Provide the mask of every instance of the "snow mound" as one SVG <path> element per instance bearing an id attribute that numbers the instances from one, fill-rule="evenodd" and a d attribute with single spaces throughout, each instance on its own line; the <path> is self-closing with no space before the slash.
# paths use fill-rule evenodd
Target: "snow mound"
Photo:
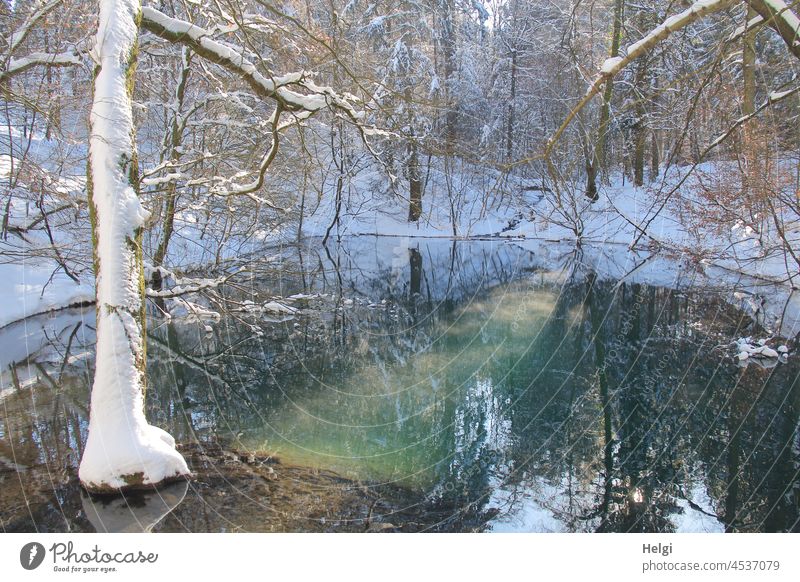
<path id="1" fill-rule="evenodd" d="M 292 315 L 297 313 L 299 311 L 297 309 L 280 303 L 275 301 L 270 301 L 272 302 L 265 303 L 262 307 L 263 310 L 270 313 L 274 313 Z"/>
<path id="2" fill-rule="evenodd" d="M 769 346 L 766 339 L 761 339 L 754 341 L 752 337 L 738 338 L 735 343 L 736 353 L 736 359 L 740 362 L 744 362 L 752 358 L 761 359 L 772 359 L 784 361 L 788 358 L 789 350 L 786 345 L 780 345 L 775 348 Z"/>
<path id="3" fill-rule="evenodd" d="M 90 426 L 90 437 L 79 470 L 79 478 L 89 491 L 97 493 L 110 493 L 116 490 L 146 488 L 190 475 L 188 467 L 183 457 L 176 449 L 173 437 L 158 427 L 142 422 L 143 418 L 138 422 L 117 424 L 97 422 Z"/>

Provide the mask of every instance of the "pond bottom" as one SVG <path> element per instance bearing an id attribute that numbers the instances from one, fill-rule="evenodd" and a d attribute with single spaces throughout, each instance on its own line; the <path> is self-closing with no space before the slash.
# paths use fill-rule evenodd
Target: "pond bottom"
<path id="1" fill-rule="evenodd" d="M 442 506 L 401 487 L 363 483 L 347 479 L 331 471 L 286 464 L 272 456 L 240 451 L 215 442 L 178 445 L 194 475 L 190 481 L 166 486 L 153 491 L 132 493 L 124 496 L 90 496 L 81 488 L 74 469 L 67 469 L 56 475 L 44 465 L 13 472 L 0 472 L 0 488 L 4 513 L 0 522 L 5 532 L 93 531 L 216 532 L 399 532 L 480 530 L 480 525 L 464 523 L 458 508 Z"/>

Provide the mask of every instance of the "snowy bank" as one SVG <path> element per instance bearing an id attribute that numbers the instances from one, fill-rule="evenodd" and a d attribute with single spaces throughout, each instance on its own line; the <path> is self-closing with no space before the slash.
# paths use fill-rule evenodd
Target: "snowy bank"
<path id="1" fill-rule="evenodd" d="M 54 264 L 41 265 L 31 262 L 20 264 L 0 264 L 0 295 L 3 299 L 0 309 L 0 327 L 31 316 L 70 307 L 87 305 L 94 302 L 94 282 L 82 281 L 78 284 L 64 274 L 61 270 L 54 272 Z"/>

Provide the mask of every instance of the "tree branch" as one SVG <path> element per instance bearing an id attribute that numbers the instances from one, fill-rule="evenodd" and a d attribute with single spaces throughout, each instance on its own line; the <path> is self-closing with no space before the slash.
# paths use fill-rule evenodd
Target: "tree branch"
<path id="1" fill-rule="evenodd" d="M 9 59 L 7 68 L 0 72 L 0 82 L 36 66 L 72 66 L 81 64 L 80 56 L 75 52 L 51 53 L 35 52 L 23 57 Z"/>
<path id="2" fill-rule="evenodd" d="M 600 73 L 593 82 L 582 99 L 571 110 L 562 124 L 548 141 L 545 150 L 545 157 L 549 157 L 552 149 L 575 117 L 600 91 L 606 82 L 615 76 L 636 59 L 649 51 L 657 44 L 671 35 L 707 15 L 724 9 L 733 4 L 735 0 L 698 0 L 687 9 L 680 13 L 669 18 L 641 39 L 628 47 L 626 56 L 607 59 L 602 66 Z"/>
<path id="3" fill-rule="evenodd" d="M 768 25 L 778 32 L 790 51 L 795 57 L 800 58 L 800 19 L 783 0 L 746 0 L 746 3 L 762 17 Z"/>

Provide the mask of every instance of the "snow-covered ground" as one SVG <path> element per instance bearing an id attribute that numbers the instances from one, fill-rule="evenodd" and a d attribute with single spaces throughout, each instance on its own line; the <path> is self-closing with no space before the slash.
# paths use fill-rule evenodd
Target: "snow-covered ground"
<path id="1" fill-rule="evenodd" d="M 763 217 L 761 225 L 733 224 L 722 237 L 716 224 L 698 226 L 697 218 L 687 215 L 687 206 L 703 207 L 704 202 L 696 193 L 701 184 L 725 170 L 725 164 L 706 163 L 697 167 L 677 190 L 688 168 L 676 167 L 651 184 L 637 188 L 618 175 L 611 184 L 600 188 L 600 199 L 594 204 L 580 194 L 563 193 L 560 200 L 567 211 L 558 211 L 556 193 L 541 191 L 539 181 L 504 176 L 490 169 L 463 169 L 448 181 L 440 170 L 431 170 L 423 203 L 423 215 L 418 224 L 407 222 L 407 204 L 401 194 L 370 197 L 386 183 L 378 176 L 368 173 L 353 180 L 354 195 L 344 202 L 338 232 L 343 235 L 368 235 L 423 237 L 498 237 L 575 241 L 575 228 L 580 228 L 583 245 L 622 245 L 622 253 L 635 242 L 638 248 L 662 248 L 672 255 L 689 254 L 705 264 L 782 282 L 799 277 L 797 264 L 776 249 L 779 244 L 768 217 Z M 308 236 L 323 236 L 332 221 L 334 200 L 329 196 L 311 216 L 304 217 L 303 233 Z M 786 233 L 796 250 L 800 251 L 800 223 L 794 222 Z M 669 201 L 662 209 L 662 200 L 669 196 Z M 647 234 L 639 237 L 645 226 Z"/>
<path id="2" fill-rule="evenodd" d="M 670 287 L 687 271 L 700 271 L 695 284 L 728 292 L 730 301 L 758 318 L 764 326 L 791 338 L 800 331 L 800 292 L 794 291 L 799 271 L 790 257 L 781 252 L 767 221 L 762 232 L 743 224 L 721 229 L 687 218 L 686 208 L 703 205 L 695 189 L 726 169 L 721 164 L 705 163 L 677 189 L 663 208 L 660 202 L 683 178 L 687 168 L 675 168 L 652 184 L 638 188 L 618 178 L 600 188 L 600 199 L 592 204 L 579 193 L 562 193 L 562 201 L 569 211 L 559 211 L 555 193 L 542 189 L 540 181 L 506 176 L 494 170 L 458 162 L 447 178 L 440 165 L 435 158 L 424 173 L 423 216 L 417 224 L 407 222 L 408 203 L 403 194 L 408 185 L 401 179 L 392 188 L 384 173 L 369 167 L 346 181 L 339 222 L 332 227 L 335 205 L 333 180 L 324 184 L 321 201 L 308 194 L 302 221 L 302 236 L 317 241 L 330 229 L 331 238 L 368 235 L 406 239 L 441 238 L 508 240 L 542 256 L 550 256 L 554 266 L 575 248 L 576 228 L 581 230 L 581 259 L 600 276 Z M 297 240 L 299 224 L 298 203 L 282 221 L 264 227 L 249 237 L 231 237 L 220 253 L 209 249 L 208 240 L 199 238 L 199 208 L 182 209 L 176 219 L 177 233 L 171 244 L 168 265 L 181 274 L 199 270 L 219 256 L 225 261 L 243 261 L 245 257 L 277 257 L 273 249 Z M 0 308 L 0 326 L 32 314 L 92 299 L 91 273 L 84 271 L 78 286 L 60 270 L 49 280 L 55 268 L 54 262 L 29 260 L 21 264 L 0 264 L 0 291 L 6 300 Z M 800 231 L 792 223 L 786 233 L 794 248 L 800 250 Z M 647 225 L 647 236 L 638 236 L 643 225 Z"/>
<path id="3" fill-rule="evenodd" d="M 800 268 L 784 250 L 768 216 L 759 223 L 718 226 L 701 220 L 692 211 L 702 211 L 705 203 L 697 190 L 729 169 L 722 163 L 701 164 L 686 178 L 687 167 L 673 167 L 666 175 L 644 187 L 636 187 L 619 177 L 600 189 L 600 199 L 593 204 L 579 193 L 562 193 L 561 201 L 566 211 L 559 210 L 556 194 L 542 189 L 539 181 L 505 176 L 491 169 L 462 168 L 448 180 L 435 166 L 428 174 L 422 217 L 418 223 L 407 222 L 408 203 L 401 194 L 391 194 L 386 180 L 376 173 L 365 172 L 350 182 L 351 192 L 344 200 L 338 225 L 331 229 L 331 236 L 373 235 L 418 238 L 475 238 L 508 239 L 535 252 L 560 256 L 575 246 L 576 231 L 580 231 L 582 257 L 602 277 L 633 280 L 654 285 L 673 286 L 680 272 L 699 271 L 697 286 L 731 289 L 730 300 L 771 328 L 790 338 L 800 332 L 800 291 L 794 292 L 800 281 Z M 303 235 L 322 237 L 330 227 L 334 213 L 333 196 L 328 196 L 310 216 L 303 216 Z M 797 255 L 800 250 L 800 224 L 788 220 L 785 233 Z M 646 226 L 647 235 L 639 236 Z"/>

